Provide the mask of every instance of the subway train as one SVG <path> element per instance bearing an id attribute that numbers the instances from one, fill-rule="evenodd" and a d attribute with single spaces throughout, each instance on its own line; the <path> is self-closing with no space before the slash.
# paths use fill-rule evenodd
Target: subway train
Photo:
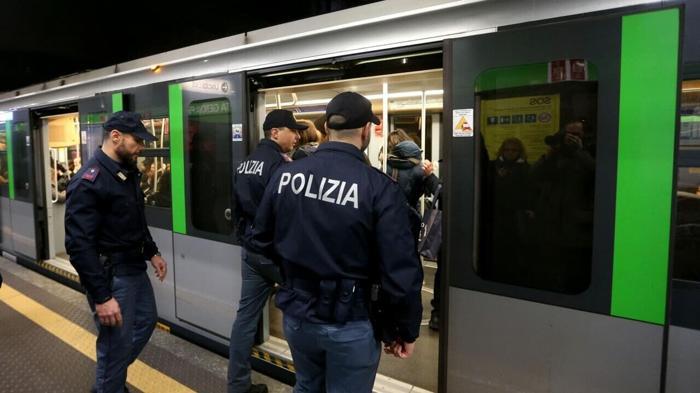
<path id="1" fill-rule="evenodd" d="M 368 97 L 381 121 L 366 152 L 371 164 L 384 171 L 389 156 L 388 133 L 400 127 L 418 144 L 443 184 L 443 243 L 438 261 L 424 260 L 424 322 L 414 355 L 410 360 L 381 359 L 376 391 L 504 392 L 700 392 L 700 202 L 700 24 L 700 1 L 518 0 L 389 0 L 237 35 L 99 69 L 0 94 L 0 197 L 1 245 L 3 256 L 76 287 L 76 277 L 64 248 L 65 184 L 100 146 L 105 118 L 117 110 L 138 111 L 157 140 L 149 143 L 139 159 L 149 228 L 172 272 L 164 283 L 154 282 L 161 327 L 225 354 L 240 292 L 240 252 L 231 221 L 233 171 L 262 138 L 261 125 L 266 113 L 275 108 L 291 109 L 298 119 L 317 120 L 334 94 L 351 89 Z M 293 380 L 293 365 L 274 305 L 266 307 L 252 358 L 254 367 L 284 381 Z M 427 328 L 433 306 L 440 311 L 439 331 Z"/>

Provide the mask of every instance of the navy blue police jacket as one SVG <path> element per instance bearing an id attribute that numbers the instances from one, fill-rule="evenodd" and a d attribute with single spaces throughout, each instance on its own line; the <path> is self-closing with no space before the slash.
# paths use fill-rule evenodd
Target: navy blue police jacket
<path id="1" fill-rule="evenodd" d="M 254 219 L 268 182 L 279 166 L 290 160 L 282 152 L 278 144 L 270 139 L 262 139 L 255 150 L 238 166 L 234 174 L 234 218 L 236 225 L 237 235 L 244 245 L 251 235 Z"/>
<path id="2" fill-rule="evenodd" d="M 99 255 L 126 255 L 132 257 L 119 259 L 119 274 L 135 274 L 147 270 L 146 261 L 159 252 L 147 227 L 144 210 L 144 195 L 140 187 L 141 174 L 136 167 L 118 163 L 107 156 L 100 148 L 90 160 L 74 175 L 68 187 L 65 218 L 66 248 L 71 263 L 79 274 L 80 280 L 93 300 L 98 302 L 111 296 L 111 285 L 108 280 L 108 274 L 100 261 Z"/>
<path id="3" fill-rule="evenodd" d="M 356 280 L 359 285 L 366 287 L 375 281 L 380 283 L 387 320 L 396 325 L 392 329 L 404 342 L 413 342 L 418 336 L 422 313 L 421 293 L 423 272 L 410 226 L 406 199 L 396 183 L 380 171 L 366 164 L 362 152 L 353 145 L 341 142 L 328 142 L 319 146 L 317 152 L 302 160 L 285 165 L 274 174 L 267 187 L 256 217 L 251 247 L 281 262 L 288 283 L 294 283 L 297 278 L 309 280 Z M 285 284 L 276 295 L 277 306 L 287 314 L 315 323 L 327 323 L 314 310 L 315 297 L 303 296 L 290 285 Z"/>

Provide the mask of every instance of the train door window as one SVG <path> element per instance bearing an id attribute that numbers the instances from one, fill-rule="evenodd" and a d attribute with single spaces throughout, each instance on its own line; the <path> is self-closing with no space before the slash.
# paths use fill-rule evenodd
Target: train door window
<path id="1" fill-rule="evenodd" d="M 677 173 L 677 209 L 675 235 L 674 265 L 673 272 L 674 279 L 700 282 L 700 247 L 700 167 L 680 167 Z"/>
<path id="2" fill-rule="evenodd" d="M 170 208 L 172 200 L 171 195 L 171 187 L 170 142 L 170 131 L 168 118 L 142 120 L 147 130 L 155 136 L 156 140 L 151 142 L 147 142 L 143 151 L 138 159 L 137 166 L 142 173 L 141 184 L 145 199 L 145 205 L 166 208 Z"/>
<path id="3" fill-rule="evenodd" d="M 14 122 L 12 134 L 13 164 L 15 198 L 21 200 L 30 201 L 31 195 L 31 162 L 32 158 L 31 149 L 31 137 L 29 131 L 28 122 Z"/>
<path id="4" fill-rule="evenodd" d="M 189 170 L 189 191 L 191 222 L 196 229 L 217 234 L 229 235 L 233 232 L 231 223 L 226 217 L 225 211 L 229 208 L 231 203 L 232 181 L 231 110 L 228 99 L 193 101 L 188 108 L 188 116 L 186 148 L 188 156 Z"/>
<path id="5" fill-rule="evenodd" d="M 80 134 L 82 152 L 80 160 L 77 160 L 77 166 L 79 170 L 81 160 L 86 161 L 91 158 L 95 151 L 101 146 L 103 138 L 103 124 L 107 121 L 108 115 L 106 112 L 98 112 L 94 113 L 81 113 L 79 118 L 80 120 Z"/>
<path id="6" fill-rule="evenodd" d="M 570 294 L 579 293 L 588 288 L 591 279 L 596 143 L 597 79 L 595 66 L 583 60 L 561 60 L 563 61 L 486 70 L 476 80 L 477 126 L 479 203 L 478 215 L 478 256 L 475 270 L 484 279 L 516 285 Z M 465 116 L 461 132 L 471 132 L 470 119 Z"/>
<path id="7" fill-rule="evenodd" d="M 6 125 L 9 123 L 0 123 L 0 196 L 9 196 L 9 169 L 8 165 L 7 144 L 7 136 Z"/>
<path id="8" fill-rule="evenodd" d="M 700 80 L 691 80 L 689 81 L 684 81 L 682 85 L 681 106 L 680 139 L 680 145 L 682 149 L 700 147 Z"/>

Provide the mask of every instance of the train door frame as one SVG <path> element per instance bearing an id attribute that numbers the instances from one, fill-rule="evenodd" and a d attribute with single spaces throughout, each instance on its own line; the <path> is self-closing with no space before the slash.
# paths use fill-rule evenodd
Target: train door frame
<path id="1" fill-rule="evenodd" d="M 358 89 L 359 81 L 376 77 L 382 98 L 377 100 L 382 102 L 383 114 L 381 129 L 381 137 L 374 133 L 373 137 L 386 152 L 390 128 L 388 120 L 396 113 L 390 115 L 389 99 L 393 99 L 392 95 L 392 82 L 386 82 L 391 77 L 404 75 L 410 78 L 413 73 L 434 72 L 441 81 L 444 90 L 444 66 L 442 52 L 442 42 L 433 43 L 326 59 L 272 68 L 261 69 L 249 72 L 249 92 L 251 131 L 254 136 L 260 136 L 260 127 L 265 116 L 265 102 L 258 90 L 273 91 L 278 88 L 290 93 L 295 88 L 310 88 L 312 91 L 317 83 L 320 90 L 323 85 L 330 83 L 336 89 L 335 84 L 347 82 L 349 89 Z M 440 356 L 442 332 L 438 336 L 423 325 L 421 335 L 434 335 L 428 338 L 437 340 L 436 346 L 424 346 L 430 350 L 429 363 L 435 355 L 435 373 L 431 370 L 426 372 L 420 368 L 420 362 L 414 365 L 419 372 L 421 381 L 429 373 L 432 377 L 429 384 L 437 387 L 438 379 L 437 365 Z M 422 121 L 417 132 L 421 140 L 423 155 L 427 150 L 427 126 L 439 123 L 433 122 L 431 113 L 426 110 L 426 95 L 422 94 L 420 100 Z M 375 64 L 384 66 L 360 74 L 354 73 L 335 75 L 332 79 L 328 75 L 328 68 L 335 67 L 346 70 L 344 62 L 355 62 L 359 64 Z M 380 364 L 379 373 L 384 375 L 378 377 L 377 386 L 390 386 L 394 383 L 403 388 L 405 384 L 411 385 L 416 382 L 405 380 L 391 372 L 383 372 Z M 432 159 L 435 163 L 441 158 L 436 155 L 442 153 L 442 128 L 444 124 L 440 123 L 441 127 L 436 130 L 431 130 L 431 134 L 439 134 L 440 143 L 436 149 L 432 149 Z M 419 66 L 405 70 L 396 64 L 406 65 L 406 57 L 409 63 L 422 55 L 432 56 Z M 251 151 L 258 144 L 259 138 L 252 137 L 249 141 Z M 435 96 L 436 91 L 422 86 L 421 89 Z M 443 100 L 442 123 L 446 119 Z M 385 154 L 381 164 L 386 165 L 387 154 Z M 397 368 L 403 361 L 399 360 L 392 367 Z M 281 109 L 291 109 L 288 105 Z M 313 114 L 321 109 L 315 108 Z M 416 388 L 425 387 L 416 384 Z M 274 79 L 270 82 L 264 78 Z M 375 158 L 379 148 L 374 152 Z M 391 365 L 385 369 L 391 370 Z M 306 114 L 303 110 L 299 114 Z M 268 106 L 267 110 L 274 109 Z"/>
<path id="2" fill-rule="evenodd" d="M 677 197 L 675 197 L 672 224 L 673 229 L 672 250 L 672 258 L 669 268 L 669 283 L 667 337 L 667 345 L 665 349 L 666 363 L 666 392 L 673 392 L 689 391 L 698 388 L 700 381 L 693 366 L 700 355 L 700 320 L 697 316 L 697 306 L 700 302 L 700 284 L 696 281 L 691 281 L 678 278 L 675 271 L 677 243 L 678 217 Z M 700 150 L 695 148 L 685 149 L 680 145 L 680 133 L 678 133 L 677 150 L 677 159 L 674 166 L 676 174 L 676 180 L 674 184 L 674 190 L 679 190 L 678 174 L 682 168 L 700 168 Z M 687 80 L 700 80 L 700 63 L 684 65 L 680 83 Z M 679 89 L 679 105 L 681 105 L 681 89 Z M 680 115 L 677 121 L 681 121 Z"/>
<path id="3" fill-rule="evenodd" d="M 12 149 L 12 117 L 10 112 L 9 116 L 5 114 L 1 125 L 0 126 L 5 136 L 5 169 L 7 171 L 6 178 L 6 183 L 0 186 L 0 226 L 2 233 L 0 236 L 0 248 L 5 252 L 9 253 L 14 252 L 10 207 L 11 201 L 14 196 L 13 156 Z"/>
<path id="4" fill-rule="evenodd" d="M 655 378 L 657 388 L 662 382 L 662 360 L 655 357 L 662 352 L 665 320 L 663 310 L 650 317 L 633 308 L 615 307 L 612 284 L 615 277 L 612 268 L 615 232 L 614 220 L 605 229 L 603 212 L 611 212 L 615 218 L 615 192 L 617 185 L 617 108 L 621 98 L 619 89 L 622 55 L 621 42 L 603 41 L 603 36 L 622 36 L 622 19 L 627 16 L 650 15 L 643 12 L 678 12 L 677 20 L 682 16 L 682 7 L 661 7 L 651 8 L 644 6 L 542 22 L 500 29 L 496 33 L 445 41 L 445 112 L 471 107 L 474 112 L 473 137 L 456 138 L 450 131 L 443 135 L 447 180 L 446 207 L 452 210 L 443 227 L 446 236 L 447 268 L 442 274 L 446 281 L 444 296 L 450 311 L 442 321 L 442 330 L 448 334 L 441 346 L 440 391 L 447 391 L 459 382 L 463 389 L 476 388 L 469 383 L 478 383 L 475 376 L 469 380 L 470 372 L 481 372 L 481 377 L 495 384 L 493 388 L 507 384 L 514 388 L 539 390 L 545 384 L 569 379 L 575 387 L 574 374 L 549 377 L 537 373 L 554 355 L 527 358 L 533 373 L 526 382 L 525 376 L 513 375 L 516 359 L 525 360 L 515 347 L 522 346 L 523 350 L 540 336 L 533 331 L 544 318 L 544 306 L 561 316 L 548 318 L 554 327 L 558 319 L 580 315 L 582 327 L 606 323 L 625 324 L 639 338 L 653 333 L 657 346 L 649 344 L 644 354 L 656 360 L 644 367 L 653 369 L 645 383 Z M 598 66 L 600 83 L 597 88 L 598 143 L 607 136 L 610 146 L 598 148 L 595 194 L 594 231 L 591 286 L 580 295 L 564 295 L 482 279 L 471 266 L 477 261 L 478 200 L 481 189 L 475 179 L 478 174 L 480 160 L 476 144 L 480 139 L 480 108 L 475 96 L 474 84 L 481 72 L 489 69 L 563 59 L 580 58 L 591 61 Z M 598 375 L 594 362 L 584 362 L 584 354 L 575 361 L 583 375 L 588 371 Z M 468 339 L 480 333 L 494 336 L 478 345 L 467 345 Z M 618 378 L 638 387 L 645 382 L 631 377 L 637 373 L 628 370 L 625 378 Z M 508 375 L 508 381 L 486 371 L 489 364 L 498 364 L 500 375 Z M 513 341 L 513 336 L 507 336 L 508 326 L 519 326 L 520 341 Z M 488 333 L 483 329 L 490 313 L 491 323 L 503 323 Z M 609 383 L 609 389 L 616 383 L 596 377 L 581 384 Z M 508 316 L 519 315 L 518 307 L 532 312 L 509 321 Z M 667 285 L 668 277 L 660 277 L 654 282 L 662 288 Z M 480 328 L 466 319 L 465 314 L 481 321 Z M 473 239 L 468 245 L 454 241 L 455 237 Z M 612 199 L 604 201 L 600 194 L 612 190 Z M 625 359 L 624 350 L 611 357 L 621 361 Z M 595 354 L 593 345 L 580 353 Z M 506 59 L 495 48 L 502 48 L 510 59 Z M 621 53 L 612 59 L 605 59 L 608 53 Z M 456 152 L 474 152 L 471 156 L 459 156 Z M 508 349 L 499 345 L 507 341 L 514 345 Z M 510 354 L 510 360 L 497 357 L 506 353 Z M 538 321 L 526 315 L 539 315 L 542 320 Z M 666 302 L 663 289 L 656 292 Z M 481 313 L 475 311 L 476 302 L 480 302 Z M 514 45 L 508 46 L 498 40 L 507 40 Z M 457 310 L 459 300 L 465 308 Z M 524 336 L 528 328 L 534 334 Z M 498 307 L 502 314 L 493 313 Z M 546 339 L 541 344 L 547 348 Z"/>
<path id="5" fill-rule="evenodd" d="M 44 193 L 43 206 L 45 224 L 42 229 L 45 237 L 40 247 L 42 251 L 37 259 L 39 262 L 52 260 L 58 263 L 56 267 L 72 274 L 76 273 L 71 266 L 67 268 L 64 263 L 58 261 L 54 258 L 56 249 L 61 241 L 55 238 L 55 227 L 60 220 L 60 225 L 63 225 L 64 219 L 56 220 L 54 216 L 56 204 L 62 204 L 66 202 L 53 201 L 50 189 L 52 180 L 50 177 L 51 145 L 49 123 L 51 118 L 73 114 L 77 117 L 79 117 L 78 107 L 74 104 L 67 104 L 56 107 L 50 108 L 42 108 L 33 112 L 36 119 L 39 133 L 36 136 L 36 143 L 35 154 L 41 156 L 42 165 L 41 172 L 36 174 L 41 181 L 37 180 L 37 187 L 41 187 Z M 80 142 L 80 134 L 79 127 L 77 127 L 77 140 L 78 146 L 83 146 Z M 58 184 L 56 184 L 56 192 L 58 198 Z"/>

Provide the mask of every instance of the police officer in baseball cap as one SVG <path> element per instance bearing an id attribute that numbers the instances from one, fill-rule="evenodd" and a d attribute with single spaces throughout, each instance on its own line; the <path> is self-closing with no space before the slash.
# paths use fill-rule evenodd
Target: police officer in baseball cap
<path id="1" fill-rule="evenodd" d="M 68 187 L 65 219 L 66 249 L 84 287 L 98 327 L 96 380 L 92 391 L 113 393 L 125 391 L 127 368 L 138 356 L 148 341 L 156 324 L 157 314 L 155 300 L 145 261 L 150 261 L 159 280 L 163 282 L 167 273 L 167 266 L 149 232 L 144 213 L 144 196 L 140 186 L 141 173 L 136 167 L 136 159 L 144 147 L 144 142 L 156 139 L 142 124 L 140 114 L 121 111 L 113 114 L 103 125 L 105 133 L 102 145 L 72 179 Z"/>
<path id="2" fill-rule="evenodd" d="M 373 126 L 380 121 L 372 112 L 370 101 L 355 92 L 344 92 L 329 101 L 326 111 L 329 142 L 320 145 L 313 155 L 280 168 L 267 186 L 255 220 L 251 247 L 280 262 L 286 275 L 284 284 L 276 295 L 276 304 L 284 313 L 284 332 L 291 349 L 296 371 L 296 391 L 330 391 L 371 392 L 380 358 L 380 340 L 385 342 L 385 352 L 404 359 L 411 356 L 419 331 L 422 309 L 421 300 L 422 270 L 410 226 L 406 200 L 398 185 L 383 173 L 365 163 L 363 151 L 369 144 Z M 384 325 L 373 328 L 370 318 L 370 303 L 377 288 L 376 283 L 380 284 L 378 292 L 384 306 Z"/>
<path id="3" fill-rule="evenodd" d="M 241 250 L 242 267 L 242 282 L 239 306 L 230 337 L 228 375 L 228 393 L 263 393 L 268 391 L 265 384 L 251 384 L 250 355 L 261 313 L 275 283 L 281 281 L 281 277 L 273 262 L 251 251 L 246 245 L 246 240 L 252 235 L 253 221 L 266 186 L 274 173 L 291 159 L 287 155 L 299 140 L 299 131 L 307 128 L 306 124 L 298 123 L 291 112 L 287 110 L 277 109 L 269 112 L 263 124 L 264 138 L 250 155 L 239 165 L 234 174 L 234 222 L 236 223 L 237 235 L 243 246 Z"/>

